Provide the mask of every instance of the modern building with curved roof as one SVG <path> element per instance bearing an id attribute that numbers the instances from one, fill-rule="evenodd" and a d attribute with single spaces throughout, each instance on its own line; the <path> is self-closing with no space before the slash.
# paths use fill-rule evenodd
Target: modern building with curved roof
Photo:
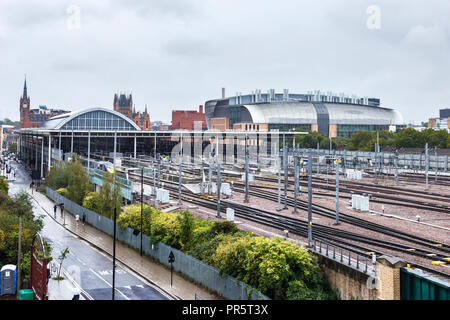
<path id="1" fill-rule="evenodd" d="M 141 130 L 139 126 L 127 117 L 120 113 L 106 108 L 95 107 L 72 112 L 53 117 L 44 123 L 43 128 L 57 130 L 113 130 L 126 131 Z"/>
<path id="2" fill-rule="evenodd" d="M 323 94 L 319 92 L 304 94 L 289 94 L 285 89 L 283 94 L 275 94 L 274 90 L 270 90 L 266 95 L 258 92 L 242 96 L 238 94 L 233 97 L 206 101 L 205 106 L 208 128 L 211 128 L 211 119 L 217 118 L 226 120 L 231 130 L 235 124 L 249 124 L 248 128 L 254 128 L 250 124 L 263 124 L 270 130 L 287 131 L 293 129 L 298 129 L 314 131 L 319 131 L 330 137 L 341 136 L 348 137 L 361 130 L 371 131 L 376 130 L 386 130 L 395 126 L 396 130 L 405 127 L 404 120 L 400 113 L 396 110 L 379 106 L 379 99 L 350 97 L 344 95 L 336 96 L 331 93 Z"/>

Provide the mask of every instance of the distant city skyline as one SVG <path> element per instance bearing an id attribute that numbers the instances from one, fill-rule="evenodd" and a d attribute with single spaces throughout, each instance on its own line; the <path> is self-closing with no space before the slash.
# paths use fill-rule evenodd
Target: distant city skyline
<path id="1" fill-rule="evenodd" d="M 113 109 L 113 94 L 123 92 L 133 95 L 136 111 L 143 111 L 146 104 L 152 121 L 159 120 L 169 124 L 172 110 L 195 110 L 206 101 L 221 97 L 221 87 L 226 88 L 226 96 L 232 96 L 239 92 L 246 94 L 257 88 L 265 92 L 273 87 L 278 93 L 287 88 L 289 92 L 302 93 L 317 90 L 380 98 L 382 107 L 394 108 L 402 114 L 405 122 L 418 124 L 438 115 L 439 110 L 450 107 L 450 3 L 446 1 L 393 1 L 381 0 L 377 2 L 349 0 L 345 1 L 326 0 L 319 3 L 310 1 L 300 3 L 294 0 L 246 2 L 233 0 L 225 1 L 175 0 L 168 2 L 152 0 L 110 1 L 61 1 L 3 0 L 0 5 L 0 58 L 3 63 L 0 78 L 0 117 L 19 121 L 19 104 L 25 73 L 32 109 L 44 104 L 50 108 L 77 110 L 90 107 L 105 107 Z"/>

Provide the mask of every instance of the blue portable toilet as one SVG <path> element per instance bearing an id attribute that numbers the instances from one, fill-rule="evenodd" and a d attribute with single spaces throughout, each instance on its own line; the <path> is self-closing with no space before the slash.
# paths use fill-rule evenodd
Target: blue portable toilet
<path id="1" fill-rule="evenodd" d="M 8 264 L 8 265 L 3 266 L 0 271 L 1 277 L 1 295 L 15 294 L 16 293 L 17 285 L 17 269 L 15 265 Z"/>

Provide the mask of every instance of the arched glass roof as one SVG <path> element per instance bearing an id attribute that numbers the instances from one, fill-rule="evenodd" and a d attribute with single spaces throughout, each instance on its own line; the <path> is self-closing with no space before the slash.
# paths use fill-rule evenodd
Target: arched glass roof
<path id="1" fill-rule="evenodd" d="M 118 130 L 122 131 L 133 130 L 141 130 L 132 120 L 115 111 L 104 108 L 92 108 L 69 113 L 50 118 L 45 124 L 44 127 L 48 129 L 65 130 Z"/>

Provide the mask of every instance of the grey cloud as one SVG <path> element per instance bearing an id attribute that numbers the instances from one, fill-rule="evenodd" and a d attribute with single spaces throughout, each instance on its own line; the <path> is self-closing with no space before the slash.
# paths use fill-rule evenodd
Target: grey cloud
<path id="1" fill-rule="evenodd" d="M 0 111 L 14 120 L 19 118 L 17 102 L 21 92 L 24 72 L 28 74 L 28 84 L 33 106 L 40 104 L 76 106 L 109 105 L 115 91 L 131 91 L 138 110 L 147 103 L 153 120 L 170 121 L 171 108 L 193 108 L 220 95 L 220 88 L 225 86 L 228 94 L 243 93 L 259 88 L 263 90 L 289 88 L 290 92 L 301 92 L 317 89 L 380 97 L 385 106 L 397 108 L 407 120 L 421 121 L 438 113 L 437 109 L 446 105 L 450 99 L 450 62 L 448 58 L 450 17 L 450 1 L 432 1 L 345 0 L 304 1 L 292 0 L 269 1 L 207 0 L 95 0 L 59 1 L 3 0 L 0 4 L 0 60 L 2 64 L 0 87 L 5 94 L 0 95 Z M 81 7 L 81 30 L 70 31 L 66 29 L 67 9 L 72 3 Z M 381 30 L 370 30 L 366 28 L 367 6 L 377 4 L 381 9 Z"/>

